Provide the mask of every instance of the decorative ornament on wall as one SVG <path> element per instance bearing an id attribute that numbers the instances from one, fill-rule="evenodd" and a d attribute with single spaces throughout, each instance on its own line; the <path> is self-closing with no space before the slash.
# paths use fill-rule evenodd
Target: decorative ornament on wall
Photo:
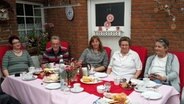
<path id="1" fill-rule="evenodd" d="M 168 13 L 168 15 L 171 19 L 171 23 L 170 28 L 173 30 L 177 29 L 176 28 L 176 22 L 175 24 L 176 20 L 176 17 L 173 12 L 172 10 L 174 6 L 177 1 L 181 1 L 179 0 L 154 0 L 156 4 L 155 9 L 154 7 L 154 12 L 157 13 L 160 11 L 164 11 L 167 15 Z"/>
<path id="2" fill-rule="evenodd" d="M 106 29 L 107 31 L 111 26 L 111 22 L 115 21 L 114 20 L 114 15 L 113 14 L 109 14 L 106 16 L 106 20 L 108 20 L 104 22 L 104 26 Z"/>
<path id="3" fill-rule="evenodd" d="M 3 8 L 1 9 L 0 10 L 0 21 L 10 20 L 9 19 L 8 10 Z"/>
<path id="4" fill-rule="evenodd" d="M 106 18 L 107 21 L 109 22 L 113 22 L 114 20 L 114 15 L 112 14 L 108 14 Z"/>
<path id="5" fill-rule="evenodd" d="M 104 25 L 107 31 L 111 26 L 111 23 L 107 21 L 105 21 Z"/>

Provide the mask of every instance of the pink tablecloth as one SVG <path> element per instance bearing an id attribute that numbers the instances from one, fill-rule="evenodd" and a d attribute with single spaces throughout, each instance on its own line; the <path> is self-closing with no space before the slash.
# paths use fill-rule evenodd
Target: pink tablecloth
<path id="1" fill-rule="evenodd" d="M 133 98 L 135 102 L 136 101 L 137 104 L 180 104 L 179 93 L 173 88 L 175 87 L 163 85 L 156 90 L 157 91 L 162 94 L 162 98 L 157 100 L 148 100 L 141 96 L 141 93 L 135 92 L 135 91 L 130 94 L 129 96 L 132 100 Z"/>
<path id="2" fill-rule="evenodd" d="M 65 93 L 59 90 L 49 90 L 45 89 L 44 85 L 42 84 L 42 80 L 39 79 L 31 81 L 22 81 L 20 77 L 8 76 L 10 77 L 5 78 L 4 82 L 2 84 L 2 88 L 4 92 L 16 98 L 23 104 L 92 104 L 98 97 L 92 94 L 86 93 L 88 92 L 74 93 L 70 93 L 72 92 Z M 179 93 L 172 87 L 163 85 L 156 90 L 159 92 L 164 96 L 161 99 L 157 100 L 147 100 L 140 96 L 140 93 L 134 91 L 129 95 L 130 101 L 131 99 L 132 104 L 178 104 L 180 103 L 179 98 Z M 107 78 L 105 80 L 107 81 L 111 81 Z"/>
<path id="3" fill-rule="evenodd" d="M 42 80 L 39 79 L 31 81 L 22 81 L 20 77 L 16 77 L 10 76 L 6 78 L 5 79 L 2 84 L 2 87 L 3 91 L 12 96 L 16 98 L 23 104 L 92 104 L 98 97 L 92 94 L 86 93 L 87 92 L 78 93 L 62 92 L 60 89 L 56 90 L 49 90 L 45 89 L 44 84 L 42 84 Z"/>

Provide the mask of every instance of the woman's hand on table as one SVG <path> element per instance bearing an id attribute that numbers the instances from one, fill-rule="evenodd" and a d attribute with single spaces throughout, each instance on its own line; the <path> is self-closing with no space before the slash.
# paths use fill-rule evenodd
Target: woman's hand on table
<path id="1" fill-rule="evenodd" d="M 158 74 L 150 74 L 149 77 L 151 80 L 157 80 L 155 79 L 162 81 L 166 81 L 168 79 L 164 76 L 162 76 Z"/>

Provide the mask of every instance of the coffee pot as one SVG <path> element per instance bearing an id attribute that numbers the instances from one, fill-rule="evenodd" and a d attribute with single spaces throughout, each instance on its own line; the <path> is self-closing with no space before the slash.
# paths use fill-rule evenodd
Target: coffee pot
<path id="1" fill-rule="evenodd" d="M 89 76 L 89 72 L 91 69 L 91 64 L 87 64 L 89 63 L 85 64 L 82 64 L 82 66 L 79 71 L 80 77 L 85 76 Z"/>

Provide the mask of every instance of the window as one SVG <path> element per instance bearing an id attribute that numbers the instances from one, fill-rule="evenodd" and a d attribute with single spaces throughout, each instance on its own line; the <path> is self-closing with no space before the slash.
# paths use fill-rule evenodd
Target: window
<path id="1" fill-rule="evenodd" d="M 38 4 L 27 2 L 17 2 L 16 5 L 17 20 L 18 28 L 19 37 L 23 39 L 24 38 L 28 35 L 31 34 L 35 33 L 36 35 L 40 35 L 42 30 L 43 30 L 43 20 L 44 22 L 43 14 L 43 10 L 39 9 L 34 9 L 34 8 L 42 6 L 42 4 Z"/>
<path id="2" fill-rule="evenodd" d="M 118 36 L 122 36 L 126 35 L 126 36 L 130 37 L 130 30 L 131 12 L 131 0 L 93 0 L 88 0 L 88 20 L 89 26 L 88 24 L 89 30 L 89 34 L 93 35 L 104 36 L 112 36 L 110 37 Z"/>

